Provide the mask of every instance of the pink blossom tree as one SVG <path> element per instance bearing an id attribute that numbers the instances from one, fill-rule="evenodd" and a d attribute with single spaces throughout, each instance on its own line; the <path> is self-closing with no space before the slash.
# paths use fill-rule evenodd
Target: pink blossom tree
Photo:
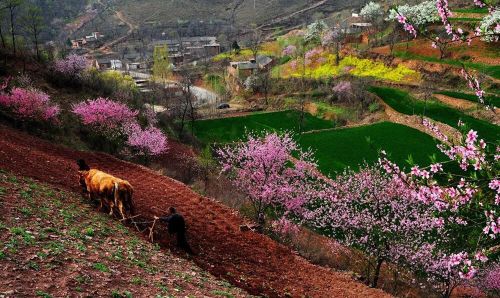
<path id="1" fill-rule="evenodd" d="M 385 173 L 380 164 L 371 167 L 367 166 L 362 167 L 359 172 L 347 170 L 336 178 L 325 190 L 326 195 L 320 196 L 308 204 L 312 208 L 304 214 L 307 224 L 336 239 L 346 245 L 362 250 L 374 260 L 373 271 L 370 262 L 367 272 L 367 280 L 372 287 L 377 286 L 381 267 L 384 262 L 401 263 L 414 255 L 416 248 L 432 244 L 436 239 L 435 235 L 443 235 L 444 219 L 435 215 L 436 210 L 435 206 L 418 200 L 413 194 L 411 189 L 399 178 Z"/>
<path id="2" fill-rule="evenodd" d="M 93 100 L 89 100 L 72 105 L 72 112 L 79 117 L 84 125 L 89 126 L 95 129 L 100 133 L 106 133 L 115 132 L 121 130 L 122 125 L 131 122 L 135 122 L 138 112 L 131 109 L 125 104 L 101 97 Z"/>
<path id="3" fill-rule="evenodd" d="M 142 129 L 140 125 L 136 122 L 132 122 L 124 125 L 124 131 L 127 137 L 126 145 L 133 150 L 132 151 L 133 155 L 145 157 L 154 156 L 160 155 L 168 150 L 168 144 L 166 136 L 162 133 L 160 129 L 152 126 L 147 127 L 146 129 Z"/>
<path id="4" fill-rule="evenodd" d="M 218 150 L 223 173 L 227 174 L 237 189 L 244 193 L 252 204 L 257 222 L 263 223 L 264 213 L 271 207 L 283 206 L 289 212 L 298 212 L 303 209 L 305 200 L 315 192 L 314 183 L 306 183 L 313 178 L 316 164 L 312 157 L 311 151 L 301 151 L 291 135 L 286 133 L 282 135 L 275 133 L 268 134 L 262 137 L 249 133 L 246 142 L 232 144 Z"/>
<path id="5" fill-rule="evenodd" d="M 35 89 L 13 88 L 10 93 L 0 93 L 0 105 L 14 113 L 17 116 L 22 119 L 27 119 L 41 121 L 56 121 L 60 111 L 59 105 L 51 103 L 50 96 L 43 92 Z M 6 86 L 1 88 L 5 90 Z"/>
<path id="6" fill-rule="evenodd" d="M 413 269 L 425 272 L 435 285 L 441 285 L 445 297 L 450 295 L 454 287 L 465 279 L 472 279 L 481 268 L 487 264 L 489 256 L 498 261 L 498 234 L 500 234 L 500 219 L 498 215 L 500 211 L 500 172 L 500 147 L 493 144 L 488 145 L 484 140 L 480 139 L 475 131 L 469 130 L 458 144 L 452 144 L 445 135 L 439 132 L 440 139 L 443 143 L 439 144 L 438 148 L 451 159 L 445 163 L 435 163 L 428 167 L 424 168 L 414 165 L 410 173 L 405 173 L 396 165 L 383 156 L 381 162 L 386 172 L 399 178 L 407 184 L 418 199 L 428 204 L 433 204 L 442 216 L 448 220 L 445 229 L 449 236 L 447 240 L 439 242 L 438 250 L 431 253 L 426 257 L 414 259 L 410 264 Z M 457 163 L 461 172 L 446 170 L 445 164 Z M 434 131 L 439 130 L 427 120 L 424 124 Z"/>
<path id="7" fill-rule="evenodd" d="M 64 75 L 70 78 L 75 78 L 79 76 L 86 70 L 90 67 L 90 62 L 86 57 L 77 55 L 75 54 L 71 54 L 65 58 L 55 61 L 54 66 L 54 70 L 59 73 Z"/>
<path id="8" fill-rule="evenodd" d="M 131 155 L 147 158 L 164 153 L 168 148 L 168 143 L 167 138 L 159 129 L 153 126 L 157 124 L 156 114 L 150 109 L 143 110 L 143 115 L 146 119 L 148 123 L 148 127 L 144 129 L 141 127 L 137 119 L 139 112 L 131 109 L 125 104 L 105 98 L 98 98 L 93 100 L 89 100 L 73 105 L 72 109 L 73 113 L 81 119 L 83 125 L 91 127 L 92 130 L 112 141 L 120 139 L 124 140 L 124 144 L 130 151 Z"/>
<path id="9" fill-rule="evenodd" d="M 218 151 L 223 168 L 238 189 L 247 195 L 254 208 L 258 220 L 269 207 L 275 207 L 288 221 L 281 220 L 274 225 L 279 229 L 297 223 L 313 227 L 345 244 L 365 251 L 375 262 L 374 270 L 367 274 L 371 285 L 376 286 L 382 263 L 389 262 L 404 267 L 420 276 L 424 276 L 445 297 L 449 297 L 457 285 L 471 279 L 490 261 L 498 262 L 498 249 L 500 189 L 499 174 L 500 146 L 488 145 L 470 130 L 459 144 L 451 144 L 446 136 L 440 132 L 435 125 L 427 121 L 425 125 L 438 133 L 442 142 L 439 147 L 451 160 L 445 163 L 436 162 L 427 167 L 412 166 L 410 173 L 405 172 L 387 158 L 383 151 L 379 162 L 373 166 L 363 166 L 359 172 L 348 170 L 333 180 L 320 174 L 317 170 L 311 151 L 302 151 L 289 135 L 269 134 L 261 138 L 250 134 L 247 142 L 240 142 L 223 148 Z M 463 173 L 447 170 L 447 164 L 457 162 Z"/>

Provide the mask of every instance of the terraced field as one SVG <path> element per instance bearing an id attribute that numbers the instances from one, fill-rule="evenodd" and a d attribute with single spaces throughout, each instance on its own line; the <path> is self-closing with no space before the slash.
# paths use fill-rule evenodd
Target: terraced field
<path id="1" fill-rule="evenodd" d="M 491 142 L 495 142 L 500 139 L 500 127 L 489 122 L 472 117 L 437 101 L 427 101 L 427 103 L 414 99 L 406 92 L 401 90 L 385 87 L 372 87 L 371 91 L 377 95 L 395 110 L 401 113 L 409 115 L 424 115 L 432 119 L 449 125 L 458 129 L 458 123 L 460 120 L 466 124 L 469 128 L 476 130 L 479 134 L 479 136 Z"/>
<path id="2" fill-rule="evenodd" d="M 428 62 L 444 64 L 458 67 L 462 67 L 462 64 L 469 68 L 476 70 L 484 74 L 492 77 L 496 79 L 500 79 L 500 65 L 490 65 L 482 63 L 469 62 L 465 62 L 454 59 L 439 59 L 439 57 L 428 56 L 416 54 L 408 52 L 400 51 L 395 51 L 394 54 L 396 57 L 408 60 L 419 60 Z"/>
<path id="3" fill-rule="evenodd" d="M 437 149 L 435 139 L 417 130 L 403 125 L 387 122 L 351 128 L 331 129 L 334 125 L 329 121 L 325 121 L 306 114 L 305 133 L 301 136 L 296 135 L 298 141 L 303 149 L 310 148 L 314 151 L 322 172 L 326 174 L 333 174 L 348 167 L 356 167 L 364 162 L 375 162 L 378 157 L 378 151 L 382 149 L 391 154 L 391 158 L 401 166 L 407 165 L 406 161 L 411 154 L 415 162 L 422 165 L 428 165 L 430 161 L 429 156 L 436 154 L 439 158 L 444 158 Z M 297 120 L 300 113 L 296 111 L 286 111 L 271 113 L 262 113 L 239 117 L 200 121 L 196 122 L 196 136 L 204 143 L 226 143 L 239 140 L 245 135 L 245 130 L 252 131 L 278 131 L 287 130 L 298 133 Z"/>
<path id="4" fill-rule="evenodd" d="M 453 91 L 439 91 L 441 92 L 437 92 L 437 94 L 440 94 L 455 98 L 467 100 L 473 102 L 477 102 L 479 101 L 477 95 Z M 490 95 L 492 96 L 486 96 L 486 103 L 490 104 L 496 107 L 500 107 L 500 97 L 498 96 Z"/>
<path id="5" fill-rule="evenodd" d="M 225 118 L 217 119 L 195 121 L 195 134 L 199 140 L 206 144 L 211 143 L 226 143 L 239 140 L 245 135 L 246 130 L 259 132 L 264 131 L 284 131 L 299 132 L 299 126 L 300 112 L 293 110 L 268 113 L 258 113 L 240 117 Z M 304 120 L 303 131 L 308 131 L 332 128 L 334 127 L 334 122 L 323 120 L 306 113 Z"/>
<path id="6" fill-rule="evenodd" d="M 436 154 L 438 160 L 445 160 L 445 156 L 437 150 L 435 140 L 430 136 L 415 129 L 403 125 L 387 122 L 383 122 L 371 125 L 306 134 L 302 135 L 299 141 L 300 145 L 304 148 L 312 148 L 315 152 L 315 156 L 318 160 L 320 170 L 326 174 L 333 174 L 337 171 L 341 171 L 347 167 L 355 168 L 364 162 L 372 163 L 377 160 L 378 156 L 379 150 L 385 150 L 390 156 L 390 158 L 400 166 L 408 166 L 406 161 L 411 154 L 414 162 L 420 165 L 430 165 L 430 155 Z"/>

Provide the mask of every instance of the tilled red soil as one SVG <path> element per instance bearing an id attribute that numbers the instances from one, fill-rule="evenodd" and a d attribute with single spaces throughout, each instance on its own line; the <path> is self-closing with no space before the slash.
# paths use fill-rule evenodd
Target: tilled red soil
<path id="1" fill-rule="evenodd" d="M 167 210 L 169 206 L 175 206 L 185 217 L 189 227 L 188 239 L 197 254 L 193 258 L 198 265 L 215 275 L 223 277 L 235 285 L 244 289 L 250 293 L 274 297 L 381 297 L 389 295 L 380 290 L 369 288 L 362 284 L 351 279 L 348 275 L 313 265 L 296 255 L 287 248 L 262 235 L 249 232 L 239 232 L 239 226 L 243 221 L 235 212 L 208 198 L 200 196 L 181 183 L 167 177 L 162 176 L 145 167 L 119 160 L 106 154 L 91 152 L 80 152 L 58 146 L 4 126 L 0 126 L 0 168 L 10 171 L 16 174 L 31 177 L 65 189 L 79 191 L 76 175 L 75 159 L 84 158 L 90 165 L 130 181 L 135 189 L 134 196 L 138 214 L 150 219 L 154 215 L 162 215 L 161 210 Z M 166 236 L 162 241 L 168 243 Z"/>

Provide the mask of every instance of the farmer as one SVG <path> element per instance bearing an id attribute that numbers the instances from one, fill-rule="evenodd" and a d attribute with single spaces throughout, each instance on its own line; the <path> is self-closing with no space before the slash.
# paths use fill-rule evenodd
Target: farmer
<path id="1" fill-rule="evenodd" d="M 187 241 L 186 236 L 186 229 L 184 217 L 176 212 L 176 209 L 173 207 L 169 207 L 169 215 L 161 217 L 154 216 L 155 220 L 159 220 L 166 223 L 168 227 L 168 233 L 171 235 L 176 234 L 177 238 L 177 246 L 185 251 L 190 254 L 193 253 Z"/>

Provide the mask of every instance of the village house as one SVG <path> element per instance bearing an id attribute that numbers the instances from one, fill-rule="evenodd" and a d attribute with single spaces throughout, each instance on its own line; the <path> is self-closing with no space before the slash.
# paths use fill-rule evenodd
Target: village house
<path id="1" fill-rule="evenodd" d="M 121 56 L 122 58 L 122 63 L 127 71 L 136 71 L 145 70 L 149 68 L 150 68 L 150 57 L 141 53 L 135 52 L 131 53 L 128 53 Z"/>
<path id="2" fill-rule="evenodd" d="M 103 59 L 99 59 L 95 60 L 94 65 L 96 69 L 101 70 L 121 70 L 123 67 L 122 61 L 117 59 L 113 59 L 105 58 Z"/>
<path id="3" fill-rule="evenodd" d="M 262 55 L 258 55 L 255 59 L 251 59 L 247 61 L 243 61 L 231 62 L 228 68 L 228 73 L 233 76 L 243 81 L 247 78 L 253 74 L 256 74 L 261 71 L 268 70 L 273 66 L 273 60 L 269 57 Z"/>
<path id="4" fill-rule="evenodd" d="M 88 42 L 86 40 L 85 38 L 81 38 L 79 39 L 71 40 L 71 45 L 72 49 L 79 49 Z"/>
<path id="5" fill-rule="evenodd" d="M 352 43 L 368 43 L 373 26 L 374 25 L 368 22 L 364 22 L 363 18 L 360 17 L 359 14 L 353 13 L 351 16 L 343 20 L 339 23 L 334 26 L 334 28 L 337 28 L 341 33 L 345 35 L 346 41 Z"/>
<path id="6" fill-rule="evenodd" d="M 186 61 L 191 61 L 203 58 L 209 58 L 218 55 L 220 52 L 220 45 L 218 42 L 216 37 L 204 36 L 200 36 L 198 37 L 186 37 L 178 39 L 161 40 L 153 42 L 153 46 L 165 45 L 168 47 L 169 57 L 174 65 L 180 64 Z"/>
<path id="7" fill-rule="evenodd" d="M 71 41 L 71 47 L 74 49 L 79 49 L 88 43 L 92 43 L 103 37 L 99 32 L 92 32 L 92 34 L 91 35 L 76 39 L 72 40 Z"/>
<path id="8" fill-rule="evenodd" d="M 85 37 L 86 41 L 90 43 L 90 42 L 94 42 L 102 38 L 104 36 L 99 33 L 101 32 L 92 32 L 92 34 L 90 35 Z"/>

